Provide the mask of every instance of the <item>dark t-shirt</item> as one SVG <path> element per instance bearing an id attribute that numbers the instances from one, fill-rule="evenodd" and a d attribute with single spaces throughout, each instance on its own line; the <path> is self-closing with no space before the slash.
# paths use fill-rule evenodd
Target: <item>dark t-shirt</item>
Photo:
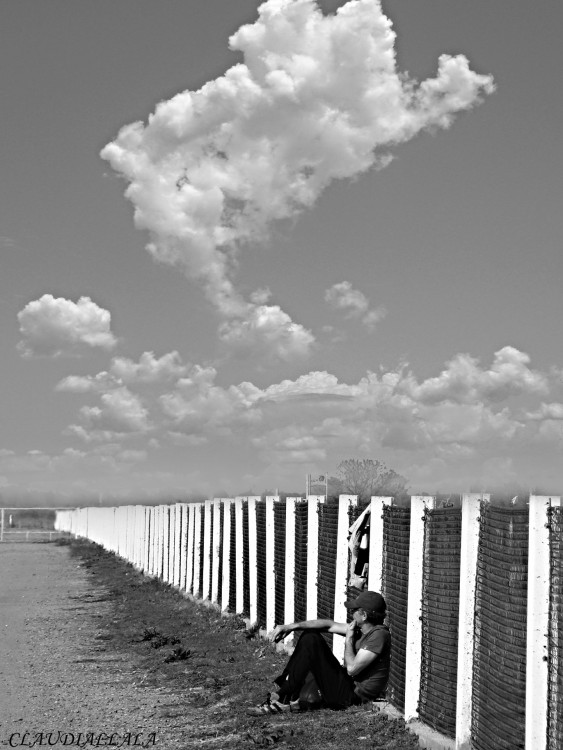
<path id="1" fill-rule="evenodd" d="M 355 644 L 356 652 L 362 649 L 375 653 L 377 657 L 367 667 L 354 678 L 356 695 L 365 700 L 373 700 L 383 691 L 388 681 L 390 664 L 391 635 L 387 626 L 378 625 L 365 635 L 361 635 Z"/>

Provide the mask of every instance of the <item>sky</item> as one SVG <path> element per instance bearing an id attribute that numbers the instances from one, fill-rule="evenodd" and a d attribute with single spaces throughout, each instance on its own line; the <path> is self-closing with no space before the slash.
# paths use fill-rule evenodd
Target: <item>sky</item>
<path id="1" fill-rule="evenodd" d="M 165 0 L 7 0 L 0 32 L 2 127 L 0 134 L 0 497 L 58 502 L 179 500 L 193 496 L 304 492 L 306 474 L 331 474 L 347 457 L 380 459 L 407 478 L 412 492 L 492 491 L 502 487 L 560 494 L 563 483 L 563 353 L 561 347 L 563 236 L 560 72 L 563 64 L 559 35 L 563 14 L 560 4 L 441 0 L 318 0 Z"/>

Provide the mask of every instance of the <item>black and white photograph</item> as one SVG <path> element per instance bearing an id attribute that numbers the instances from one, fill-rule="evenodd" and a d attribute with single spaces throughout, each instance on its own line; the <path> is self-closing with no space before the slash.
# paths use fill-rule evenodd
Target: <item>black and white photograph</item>
<path id="1" fill-rule="evenodd" d="M 560 345 L 563 297 L 562 5 L 492 0 L 2 0 L 0 15 L 0 747 L 154 747 L 158 750 L 244 750 L 251 748 L 410 750 L 563 750 L 563 350 Z"/>

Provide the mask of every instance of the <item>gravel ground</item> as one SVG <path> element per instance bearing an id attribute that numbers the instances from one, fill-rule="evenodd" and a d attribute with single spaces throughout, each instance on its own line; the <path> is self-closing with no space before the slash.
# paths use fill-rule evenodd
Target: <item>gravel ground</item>
<path id="1" fill-rule="evenodd" d="M 108 648 L 103 624 L 112 616 L 112 602 L 107 589 L 92 582 L 83 564 L 70 556 L 68 547 L 45 544 L 12 543 L 0 546 L 0 680 L 2 687 L 0 698 L 0 742 L 6 744 L 15 732 L 19 736 L 11 742 L 21 741 L 25 732 L 30 733 L 26 742 L 31 742 L 37 733 L 59 732 L 66 733 L 143 733 L 156 732 L 158 720 L 158 704 L 163 698 L 148 691 L 134 689 L 136 676 L 128 654 Z"/>
<path id="2" fill-rule="evenodd" d="M 129 565 L 91 543 L 76 541 L 71 544 L 0 544 L 0 745 L 21 747 L 58 746 L 142 746 L 170 750 L 193 748 L 215 748 L 225 750 L 274 746 L 305 750 L 337 750 L 350 746 L 372 750 L 414 750 L 420 746 L 401 721 L 390 721 L 369 706 L 350 709 L 344 712 L 320 711 L 271 719 L 246 717 L 246 707 L 262 701 L 273 677 L 280 672 L 286 657 L 269 644 L 250 636 L 241 618 L 223 617 L 215 611 L 189 600 L 171 588 L 139 574 Z"/>

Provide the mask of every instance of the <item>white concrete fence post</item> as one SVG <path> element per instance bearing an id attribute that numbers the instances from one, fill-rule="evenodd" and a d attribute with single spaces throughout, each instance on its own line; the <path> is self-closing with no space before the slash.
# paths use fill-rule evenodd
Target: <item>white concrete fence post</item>
<path id="1" fill-rule="evenodd" d="M 137 505 L 133 505 L 128 507 L 128 532 L 129 536 L 128 545 L 128 551 L 127 560 L 133 565 L 135 565 L 135 559 L 137 539 L 136 533 L 137 533 Z"/>
<path id="2" fill-rule="evenodd" d="M 178 584 L 179 589 L 182 591 L 186 591 L 187 559 L 187 546 L 188 524 L 188 516 L 189 506 L 185 503 L 180 504 L 181 511 L 181 515 L 179 535 L 180 541 L 180 560 Z"/>
<path id="3" fill-rule="evenodd" d="M 257 533 L 256 510 L 256 503 L 259 497 L 254 496 L 247 499 L 248 506 L 248 530 L 249 552 L 249 578 L 250 600 L 250 622 L 252 626 L 258 622 L 258 615 L 257 596 L 258 592 L 257 573 Z"/>
<path id="4" fill-rule="evenodd" d="M 411 516 L 409 546 L 409 571 L 407 620 L 405 679 L 405 697 L 404 720 L 407 722 L 418 718 L 418 706 L 420 689 L 422 645 L 422 601 L 424 546 L 424 513 L 426 509 L 431 510 L 435 505 L 435 498 L 427 496 L 412 496 L 411 501 Z"/>
<path id="5" fill-rule="evenodd" d="M 549 632 L 550 576 L 550 544 L 549 511 L 550 507 L 561 507 L 561 497 L 535 496 L 529 497 L 529 538 L 528 561 L 526 679 L 525 738 L 525 750 L 547 750 L 549 662 L 548 640 Z"/>
<path id="6" fill-rule="evenodd" d="M 162 507 L 159 505 L 155 507 L 155 546 L 154 569 L 154 574 L 156 578 L 160 578 L 162 567 L 162 518 L 161 520 L 162 513 Z"/>
<path id="7" fill-rule="evenodd" d="M 170 583 L 170 563 L 171 551 L 173 555 L 173 546 L 171 543 L 171 506 L 165 505 L 163 508 L 163 581 L 166 583 Z"/>
<path id="8" fill-rule="evenodd" d="M 221 607 L 222 611 L 227 611 L 229 607 L 231 574 L 231 566 L 234 566 L 235 562 L 231 557 L 231 509 L 235 500 L 228 498 L 223 501 L 223 533 L 222 556 L 222 578 L 221 601 Z"/>
<path id="9" fill-rule="evenodd" d="M 154 555 L 154 576 L 159 578 L 161 573 L 161 556 L 162 544 L 161 521 L 161 506 L 159 505 L 154 507 L 154 532 L 155 536 Z"/>
<path id="10" fill-rule="evenodd" d="M 219 599 L 219 563 L 221 559 L 221 538 L 220 533 L 221 511 L 222 499 L 216 498 L 213 501 L 213 528 L 212 539 L 211 570 L 212 581 L 211 590 L 211 603 L 218 604 Z"/>
<path id="11" fill-rule="evenodd" d="M 123 513 L 126 507 L 122 506 L 116 508 L 115 516 L 116 538 L 116 555 L 123 557 L 124 541 L 124 534 Z"/>
<path id="12" fill-rule="evenodd" d="M 145 553 L 146 555 L 146 569 L 148 575 L 153 576 L 154 572 L 153 566 L 154 564 L 154 537 L 155 533 L 154 526 L 154 506 L 149 506 L 146 513 L 147 523 L 147 545 Z"/>
<path id="13" fill-rule="evenodd" d="M 202 511 L 204 507 L 202 503 L 197 503 L 194 507 L 194 543 L 193 566 L 193 585 L 192 592 L 194 596 L 197 596 L 201 586 L 200 576 L 202 555 L 201 535 L 202 525 Z"/>
<path id="14" fill-rule="evenodd" d="M 348 543 L 350 522 L 349 517 L 350 508 L 358 504 L 358 496 L 346 495 L 340 495 L 338 509 L 336 555 L 335 588 L 334 614 L 333 619 L 338 622 L 347 622 L 347 611 L 345 605 L 347 598 L 347 591 L 349 555 Z M 343 638 L 333 638 L 333 653 L 339 661 L 343 661 L 345 644 Z"/>
<path id="15" fill-rule="evenodd" d="M 134 512 L 135 510 L 134 506 L 128 505 L 127 504 L 125 512 L 126 538 L 125 554 L 124 556 L 126 561 L 132 563 L 132 553 L 134 537 L 134 522 L 135 516 Z"/>
<path id="16" fill-rule="evenodd" d="M 288 497 L 286 500 L 286 506 L 285 559 L 284 604 L 284 623 L 290 623 L 294 621 L 295 613 L 295 534 L 296 522 L 295 517 L 296 497 Z"/>
<path id="17" fill-rule="evenodd" d="M 145 526 L 144 539 L 145 543 L 144 550 L 144 571 L 146 575 L 151 575 L 150 562 L 150 552 L 152 544 L 151 519 L 151 507 L 148 505 L 145 509 Z"/>
<path id="18" fill-rule="evenodd" d="M 137 570 L 142 570 L 142 544 L 143 540 L 142 529 L 143 516 L 142 518 L 143 507 L 139 505 L 134 505 L 134 534 L 133 557 L 133 564 Z"/>
<path id="19" fill-rule="evenodd" d="M 480 494 L 471 493 L 462 495 L 461 543 L 460 552 L 460 579 L 458 633 L 457 683 L 456 696 L 456 750 L 471 750 L 471 725 L 472 703 L 475 605 L 479 535 L 479 522 L 481 501 L 488 501 L 490 496 Z"/>
<path id="20" fill-rule="evenodd" d="M 182 529 L 182 517 L 183 507 L 181 503 L 176 503 L 174 507 L 175 511 L 174 522 L 174 565 L 172 583 L 176 589 L 180 587 L 182 560 L 183 554 L 185 554 L 185 549 L 182 545 L 181 533 Z"/>
<path id="21" fill-rule="evenodd" d="M 383 553 L 384 531 L 384 521 L 383 519 L 384 507 L 392 505 L 393 501 L 393 497 L 373 496 L 370 502 L 370 533 L 368 567 L 368 590 L 381 592 L 383 579 Z"/>
<path id="22" fill-rule="evenodd" d="M 212 538 L 211 531 L 212 515 L 213 501 L 209 499 L 204 502 L 204 526 L 203 549 L 203 570 L 202 593 L 202 599 L 209 599 L 211 594 L 210 585 L 211 561 L 211 552 Z"/>
<path id="23" fill-rule="evenodd" d="M 146 534 L 146 506 L 139 505 L 137 506 L 138 526 L 139 533 L 137 550 L 138 566 L 139 570 L 144 573 L 146 569 L 145 564 Z"/>
<path id="24" fill-rule="evenodd" d="M 195 545 L 194 540 L 195 518 L 196 508 L 195 504 L 191 503 L 187 505 L 187 530 L 186 553 L 186 572 L 184 586 L 184 590 L 188 593 L 194 593 L 193 585 L 194 583 L 194 553 Z"/>
<path id="25" fill-rule="evenodd" d="M 236 570 L 235 577 L 236 593 L 235 597 L 236 599 L 235 608 L 237 613 L 241 614 L 244 609 L 244 543 L 243 520 L 243 503 L 244 501 L 242 497 L 236 497 L 234 501 L 235 513 L 235 562 Z"/>
<path id="26" fill-rule="evenodd" d="M 173 576 L 175 553 L 175 540 L 174 536 L 175 530 L 175 506 L 171 505 L 166 505 L 166 516 L 167 520 L 166 525 L 167 535 L 167 551 L 165 559 L 165 582 L 172 585 Z"/>
<path id="27" fill-rule="evenodd" d="M 112 510 L 111 519 L 110 517 L 111 530 L 109 536 L 109 544 L 108 549 L 118 555 L 118 531 L 119 527 L 118 518 L 118 510 L 116 506 Z"/>
<path id="28" fill-rule="evenodd" d="M 138 535 L 137 522 L 138 524 L 138 516 L 137 507 L 139 507 L 135 505 L 130 507 L 129 514 L 129 526 L 131 533 L 131 537 L 129 547 L 129 553 L 128 558 L 130 563 L 135 567 L 137 566 L 137 561 L 136 557 L 137 553 Z"/>
<path id="29" fill-rule="evenodd" d="M 149 510 L 149 539 L 150 543 L 149 552 L 149 573 L 151 576 L 155 576 L 156 558 L 156 510 L 155 506 L 151 506 Z"/>

